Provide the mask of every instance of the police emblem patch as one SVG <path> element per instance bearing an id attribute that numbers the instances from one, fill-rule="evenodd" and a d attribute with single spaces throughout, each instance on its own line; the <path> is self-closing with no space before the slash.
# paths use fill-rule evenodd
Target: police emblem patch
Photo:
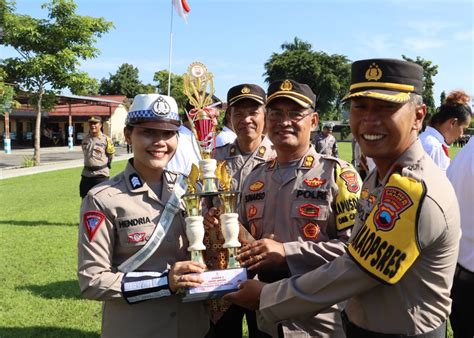
<path id="1" fill-rule="evenodd" d="M 136 174 L 131 174 L 129 177 L 129 181 L 133 189 L 141 188 L 143 185 L 141 181 L 139 176 Z"/>
<path id="2" fill-rule="evenodd" d="M 257 181 L 253 183 L 249 186 L 249 190 L 253 192 L 259 191 L 260 190 L 264 187 L 264 183 L 261 181 Z"/>
<path id="3" fill-rule="evenodd" d="M 359 185 L 356 173 L 351 171 L 345 171 L 340 174 L 340 176 L 344 181 L 348 190 L 348 191 L 353 193 L 358 192 L 360 188 Z"/>
<path id="4" fill-rule="evenodd" d="M 320 207 L 314 204 L 308 203 L 304 204 L 299 207 L 299 214 L 303 216 L 310 217 L 318 217 L 320 213 Z"/>
<path id="5" fill-rule="evenodd" d="M 320 233 L 320 229 L 318 225 L 310 222 L 311 223 L 307 223 L 303 228 L 303 232 L 305 237 L 309 239 L 317 239 Z"/>
<path id="6" fill-rule="evenodd" d="M 398 188 L 394 187 L 386 187 L 383 192 L 380 204 L 378 209 L 374 215 L 374 222 L 378 230 L 387 231 L 391 230 L 393 228 L 394 224 L 399 217 L 401 213 L 411 206 L 413 202 L 409 196 L 402 190 Z"/>
<path id="7" fill-rule="evenodd" d="M 382 76 L 382 71 L 377 64 L 373 63 L 372 63 L 365 73 L 365 78 L 369 81 L 378 81 Z"/>
<path id="8" fill-rule="evenodd" d="M 243 94 L 247 94 L 250 93 L 250 89 L 246 86 L 245 86 L 241 89 L 241 93 Z"/>
<path id="9" fill-rule="evenodd" d="M 258 210 L 257 209 L 254 205 L 251 205 L 249 208 L 247 215 L 248 218 L 251 218 L 256 215 Z"/>
<path id="10" fill-rule="evenodd" d="M 325 183 L 326 183 L 326 180 L 324 179 L 316 178 L 316 177 L 311 179 L 307 178 L 304 181 L 304 182 L 307 186 L 312 187 L 314 188 L 319 187 Z"/>
<path id="11" fill-rule="evenodd" d="M 130 234 L 126 237 L 128 237 L 128 242 L 131 243 L 139 243 L 145 241 L 146 237 L 146 232 L 139 232 L 131 234 Z"/>
<path id="12" fill-rule="evenodd" d="M 157 99 L 153 104 L 152 109 L 153 113 L 158 116 L 162 116 L 167 115 L 171 112 L 171 108 L 167 101 L 162 97 L 161 96 L 157 98 Z"/>
<path id="13" fill-rule="evenodd" d="M 281 90 L 286 91 L 290 91 L 294 88 L 293 87 L 292 83 L 288 80 L 285 80 L 281 83 L 280 88 Z"/>
<path id="14" fill-rule="evenodd" d="M 105 218 L 104 214 L 98 211 L 89 211 L 84 214 L 83 219 L 84 224 L 86 228 L 89 240 L 91 242 L 93 238 L 100 225 L 102 224 Z"/>

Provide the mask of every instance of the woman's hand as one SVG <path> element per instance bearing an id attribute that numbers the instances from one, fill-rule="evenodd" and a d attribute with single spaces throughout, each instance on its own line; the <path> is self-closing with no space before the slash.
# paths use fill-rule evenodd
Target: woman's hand
<path id="1" fill-rule="evenodd" d="M 203 282 L 199 274 L 203 272 L 206 268 L 205 265 L 197 262 L 189 261 L 180 261 L 182 262 L 177 262 L 173 265 L 168 274 L 168 281 L 169 289 L 174 293 L 181 288 L 189 288 L 198 286 Z"/>

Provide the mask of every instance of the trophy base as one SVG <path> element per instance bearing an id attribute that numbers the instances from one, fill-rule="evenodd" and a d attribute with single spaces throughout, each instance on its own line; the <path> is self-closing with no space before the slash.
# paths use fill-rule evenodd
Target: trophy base
<path id="1" fill-rule="evenodd" d="M 238 290 L 238 284 L 248 279 L 247 278 L 247 272 L 245 268 L 231 268 L 233 269 L 217 270 L 209 270 L 202 273 L 200 275 L 204 282 L 199 286 L 188 290 L 182 300 L 184 302 L 191 302 L 219 298 L 228 293 Z"/>

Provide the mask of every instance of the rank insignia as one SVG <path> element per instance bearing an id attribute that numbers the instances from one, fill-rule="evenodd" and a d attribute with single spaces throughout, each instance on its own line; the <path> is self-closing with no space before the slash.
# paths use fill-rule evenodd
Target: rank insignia
<path id="1" fill-rule="evenodd" d="M 258 156 L 263 157 L 266 151 L 266 147 L 264 146 L 260 146 L 258 150 Z"/>
<path id="2" fill-rule="evenodd" d="M 102 224 L 105 218 L 106 218 L 104 214 L 98 211 L 89 211 L 85 213 L 83 218 L 84 224 L 86 228 L 89 240 L 91 242 L 93 238 L 100 225 Z"/>
<path id="3" fill-rule="evenodd" d="M 382 76 L 382 71 L 377 64 L 373 63 L 372 63 L 365 73 L 365 78 L 369 81 L 378 81 Z"/>
<path id="4" fill-rule="evenodd" d="M 257 181 L 253 183 L 249 186 L 249 190 L 253 192 L 259 191 L 260 190 L 264 187 L 264 183 L 261 181 Z"/>
<path id="5" fill-rule="evenodd" d="M 310 217 L 318 217 L 320 213 L 320 207 L 314 204 L 308 203 L 304 204 L 299 207 L 299 214 L 303 216 Z"/>
<path id="6" fill-rule="evenodd" d="M 359 185 L 357 176 L 355 172 L 349 171 L 345 171 L 340 174 L 340 176 L 344 181 L 348 190 L 348 191 L 353 193 L 358 192 L 360 188 Z"/>
<path id="7" fill-rule="evenodd" d="M 362 199 L 368 199 L 369 197 L 369 192 L 367 188 L 365 190 L 364 188 L 361 192 L 360 197 Z"/>
<path id="8" fill-rule="evenodd" d="M 229 153 L 231 156 L 235 155 L 236 154 L 236 150 L 235 146 L 231 146 Z"/>
<path id="9" fill-rule="evenodd" d="M 409 196 L 405 192 L 398 188 L 394 187 L 386 187 L 383 192 L 380 204 L 378 207 L 378 209 L 374 215 L 374 222 L 378 230 L 390 231 L 393 227 L 400 214 L 414 204 L 413 203 Z"/>
<path id="10" fill-rule="evenodd" d="M 314 156 L 310 155 L 309 155 L 305 157 L 303 162 L 303 166 L 301 167 L 308 168 L 309 168 L 313 166 L 314 160 Z"/>
<path id="11" fill-rule="evenodd" d="M 251 222 L 250 227 L 250 231 L 251 235 L 255 238 L 257 234 L 257 230 L 255 222 Z"/>
<path id="12" fill-rule="evenodd" d="M 320 231 L 320 229 L 318 225 L 310 222 L 311 223 L 307 223 L 303 228 L 303 232 L 305 237 L 309 239 L 317 239 L 319 235 Z"/>
<path id="13" fill-rule="evenodd" d="M 131 185 L 133 189 L 141 188 L 143 185 L 140 178 L 137 174 L 134 173 L 129 176 L 129 180 Z"/>
<path id="14" fill-rule="evenodd" d="M 314 188 L 319 187 L 325 183 L 326 183 L 326 181 L 325 179 L 315 178 L 317 177 L 310 179 L 308 178 L 304 180 L 304 182 L 307 186 L 312 187 Z"/>
<path id="15" fill-rule="evenodd" d="M 257 209 L 254 205 L 251 205 L 249 209 L 247 214 L 247 218 L 251 218 L 256 215 L 258 210 Z"/>
<path id="16" fill-rule="evenodd" d="M 139 243 L 145 241 L 146 237 L 146 232 L 139 232 L 131 234 L 130 234 L 126 237 L 128 237 L 128 242 L 131 243 Z"/>

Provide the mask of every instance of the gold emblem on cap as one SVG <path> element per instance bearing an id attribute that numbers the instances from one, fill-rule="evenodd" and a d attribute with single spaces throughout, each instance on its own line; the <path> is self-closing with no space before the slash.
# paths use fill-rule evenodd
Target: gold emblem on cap
<path id="1" fill-rule="evenodd" d="M 293 87 L 292 83 L 288 80 L 284 80 L 280 86 L 280 89 L 284 91 L 290 91 L 294 88 Z"/>
<path id="2" fill-rule="evenodd" d="M 241 93 L 243 94 L 247 94 L 250 93 L 250 89 L 246 86 L 245 86 L 241 89 Z"/>
<path id="3" fill-rule="evenodd" d="M 365 78 L 369 81 L 378 81 L 382 76 L 382 71 L 377 64 L 373 63 L 372 63 L 365 73 Z"/>

